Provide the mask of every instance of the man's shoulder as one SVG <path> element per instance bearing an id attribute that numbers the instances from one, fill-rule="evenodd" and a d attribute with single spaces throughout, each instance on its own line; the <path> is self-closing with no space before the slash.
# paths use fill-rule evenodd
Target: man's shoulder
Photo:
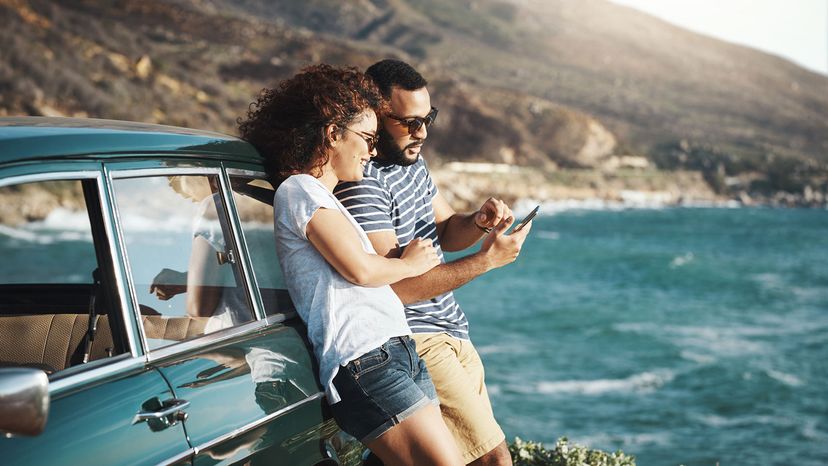
<path id="1" fill-rule="evenodd" d="M 415 176 L 419 173 L 423 173 L 428 174 L 428 168 L 423 158 L 419 157 L 417 161 L 410 165 L 389 165 L 381 164 L 373 160 L 369 162 L 365 171 L 366 176 L 372 177 L 385 184 L 390 184 L 404 178 L 410 178 Z"/>

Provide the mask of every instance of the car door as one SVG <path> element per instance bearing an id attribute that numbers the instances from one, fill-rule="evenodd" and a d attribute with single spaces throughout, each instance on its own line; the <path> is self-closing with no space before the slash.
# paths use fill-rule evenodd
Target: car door
<path id="1" fill-rule="evenodd" d="M 270 293 L 263 300 L 250 259 L 250 253 L 240 234 L 245 226 L 236 216 L 236 209 L 228 178 L 217 161 L 190 161 L 184 165 L 166 161 L 164 166 L 136 168 L 135 164 L 109 166 L 121 235 L 124 241 L 134 306 L 141 310 L 142 343 L 148 348 L 150 361 L 171 385 L 175 398 L 188 402 L 185 426 L 195 465 L 246 463 L 312 465 L 335 461 L 343 445 L 353 446 L 330 418 L 315 375 L 316 370 L 304 337 L 305 329 L 292 315 L 281 312 L 268 316 L 263 303 L 273 301 L 287 310 L 290 305 L 285 291 Z M 269 225 L 272 246 L 272 210 L 263 216 L 261 207 L 254 214 L 256 225 Z M 278 262 L 270 261 L 271 275 Z"/>
<path id="2" fill-rule="evenodd" d="M 0 202 L 6 210 L 0 218 L 0 305 L 0 367 L 33 367 L 49 373 L 50 408 L 44 432 L 34 437 L 0 437 L 3 465 L 108 464 L 149 464 L 189 462 L 189 449 L 182 423 L 175 419 L 177 402 L 159 370 L 146 364 L 133 322 L 131 305 L 119 288 L 124 276 L 112 230 L 107 189 L 99 162 L 47 162 L 0 169 Z"/>

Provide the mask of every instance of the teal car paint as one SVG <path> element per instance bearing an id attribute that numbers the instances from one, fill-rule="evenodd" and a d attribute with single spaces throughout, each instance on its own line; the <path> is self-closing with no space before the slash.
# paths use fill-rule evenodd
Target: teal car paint
<path id="1" fill-rule="evenodd" d="M 0 117 L 0 200 L 11 206 L 27 202 L 26 196 L 38 197 L 38 205 L 57 204 L 47 213 L 0 216 L 0 251 L 17 262 L 15 268 L 0 268 L 0 334 L 9 336 L 0 343 L 0 388 L 3 381 L 3 367 L 27 367 L 49 373 L 49 408 L 44 430 L 37 436 L 6 435 L 0 438 L 3 465 L 106 464 L 215 464 L 360 465 L 363 447 L 332 421 L 303 326 L 277 276 L 266 269 L 280 266 L 262 251 L 273 237 L 260 217 L 244 218 L 253 208 L 272 214 L 272 187 L 267 186 L 262 159 L 249 144 L 231 136 L 191 129 L 104 120 Z M 216 205 L 222 243 L 210 262 L 233 272 L 204 290 L 219 289 L 222 301 L 229 295 L 227 280 L 236 285 L 232 290 L 251 309 L 244 320 L 212 329 L 213 317 L 192 316 L 183 310 L 198 288 L 187 281 L 198 273 L 185 265 L 195 257 L 196 245 L 189 221 L 168 217 L 157 227 L 134 222 L 134 218 L 152 219 L 153 207 L 174 204 L 193 210 L 209 201 Z M 138 218 L 118 195 L 126 185 L 120 180 L 141 180 L 172 200 L 167 202 L 147 193 L 147 215 Z M 145 232 L 172 241 L 189 238 L 186 243 L 134 250 L 134 239 Z M 183 181 L 208 186 L 213 196 L 188 199 Z M 177 278 L 158 283 L 150 278 L 157 270 Z M 215 213 L 201 222 L 214 225 Z M 162 296 L 164 287 L 179 289 Z"/>

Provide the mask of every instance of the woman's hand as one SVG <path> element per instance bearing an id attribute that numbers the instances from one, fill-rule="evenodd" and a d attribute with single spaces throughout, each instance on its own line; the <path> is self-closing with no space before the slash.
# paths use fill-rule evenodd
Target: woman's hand
<path id="1" fill-rule="evenodd" d="M 419 276 L 441 263 L 436 250 L 433 245 L 431 239 L 423 238 L 415 238 L 406 246 L 400 258 L 412 269 L 412 276 Z"/>

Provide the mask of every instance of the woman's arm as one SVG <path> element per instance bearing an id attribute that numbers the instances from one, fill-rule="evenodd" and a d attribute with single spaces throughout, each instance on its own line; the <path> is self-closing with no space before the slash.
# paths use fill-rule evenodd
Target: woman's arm
<path id="1" fill-rule="evenodd" d="M 216 252 L 207 240 L 200 236 L 196 236 L 192 242 L 192 248 L 188 268 L 186 292 L 186 307 L 188 315 L 192 317 L 209 317 L 213 315 L 220 300 L 224 289 L 218 285 L 220 273 L 218 264 L 216 262 Z"/>
<path id="2" fill-rule="evenodd" d="M 332 209 L 320 208 L 314 213 L 306 228 L 308 239 L 332 267 L 338 271 L 346 280 L 357 285 L 373 287 L 391 284 L 406 278 L 420 275 L 439 264 L 439 258 L 429 239 L 415 239 L 407 247 L 404 254 L 399 258 L 388 258 L 374 254 L 366 253 L 363 249 L 358 235 L 353 226 L 341 212 Z"/>

